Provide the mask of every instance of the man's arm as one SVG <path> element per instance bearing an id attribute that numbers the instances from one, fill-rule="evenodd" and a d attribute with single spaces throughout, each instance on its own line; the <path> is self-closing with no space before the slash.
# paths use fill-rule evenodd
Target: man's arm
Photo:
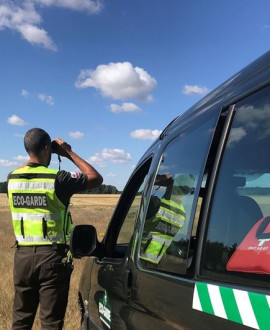
<path id="1" fill-rule="evenodd" d="M 98 171 L 87 162 L 79 156 L 74 152 L 72 150 L 70 146 L 66 142 L 59 138 L 58 138 L 54 140 L 58 145 L 57 154 L 58 154 L 71 160 L 80 170 L 83 174 L 87 176 L 87 184 L 86 189 L 89 189 L 94 188 L 102 184 L 103 180 L 103 178 Z"/>

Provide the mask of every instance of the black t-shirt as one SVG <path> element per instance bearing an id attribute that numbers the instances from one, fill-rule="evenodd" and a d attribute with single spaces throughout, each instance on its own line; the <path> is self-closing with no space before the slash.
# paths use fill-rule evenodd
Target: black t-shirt
<path id="1" fill-rule="evenodd" d="M 72 195 L 76 193 L 80 192 L 86 189 L 87 181 L 87 176 L 81 173 L 75 172 L 67 172 L 63 170 L 62 170 L 57 173 L 57 174 L 55 182 L 55 191 L 57 196 L 63 203 L 63 204 L 67 206 Z"/>
<path id="2" fill-rule="evenodd" d="M 67 172 L 63 170 L 60 170 L 57 174 L 55 181 L 55 192 L 60 201 L 66 206 L 68 206 L 70 199 L 73 194 L 77 193 L 86 189 L 87 181 L 87 176 L 81 173 L 77 172 Z M 43 166 L 42 165 L 37 163 L 29 163 L 26 165 L 33 167 Z M 9 180 L 9 175 L 8 178 Z"/>

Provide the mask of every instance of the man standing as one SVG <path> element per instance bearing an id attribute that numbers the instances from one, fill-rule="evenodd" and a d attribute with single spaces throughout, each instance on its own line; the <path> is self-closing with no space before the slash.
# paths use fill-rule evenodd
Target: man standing
<path id="1" fill-rule="evenodd" d="M 71 196 L 75 193 L 99 186 L 103 180 L 102 176 L 88 163 L 76 154 L 66 142 L 58 138 L 51 142 L 50 135 L 40 128 L 33 128 L 26 133 L 24 139 L 24 145 L 29 157 L 29 161 L 8 175 L 8 194 L 13 226 L 16 239 L 16 249 L 14 259 L 14 279 L 15 293 L 13 311 L 13 319 L 12 330 L 31 329 L 33 324 L 37 309 L 40 304 L 40 317 L 42 329 L 62 329 L 67 305 L 70 280 L 72 269 L 72 262 L 67 244 L 72 226 L 71 216 L 68 209 Z M 52 152 L 69 159 L 79 168 L 82 173 L 53 170 L 48 168 Z"/>

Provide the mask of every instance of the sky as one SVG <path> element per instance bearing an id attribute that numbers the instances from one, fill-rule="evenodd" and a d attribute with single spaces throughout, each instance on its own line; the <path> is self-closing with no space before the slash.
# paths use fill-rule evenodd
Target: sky
<path id="1" fill-rule="evenodd" d="M 122 189 L 140 158 L 169 122 L 192 106 L 208 93 L 258 57 L 270 49 L 270 0 L 206 0 L 40 0 L 0 0 L 0 182 L 6 181 L 7 174 L 29 159 L 23 145 L 24 134 L 33 127 L 40 127 L 47 131 L 52 139 L 59 137 L 67 141 L 75 152 L 95 167 L 103 175 L 104 183 Z M 75 165 L 66 159 L 62 159 L 61 168 L 70 171 L 77 171 Z M 57 158 L 54 154 L 51 164 L 51 168 L 58 168 Z"/>

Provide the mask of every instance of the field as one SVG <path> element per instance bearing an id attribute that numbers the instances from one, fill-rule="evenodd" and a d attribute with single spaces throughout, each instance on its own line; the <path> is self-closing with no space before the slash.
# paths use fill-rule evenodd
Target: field
<path id="1" fill-rule="evenodd" d="M 13 297 L 13 262 L 14 248 L 11 247 L 14 243 L 14 237 L 12 228 L 10 212 L 6 195 L 0 193 L 0 217 L 1 221 L 0 232 L 0 272 L 1 276 L 0 287 L 0 330 L 11 329 L 11 321 Z M 107 227 L 108 222 L 120 195 L 74 195 L 71 201 L 71 209 L 74 225 L 81 224 L 91 224 L 95 226 L 97 230 L 98 236 L 101 239 Z M 80 328 L 80 318 L 77 301 L 77 290 L 81 271 L 84 263 L 84 259 L 78 260 L 74 260 L 74 270 L 72 275 L 68 306 L 65 321 L 64 330 L 75 330 Z M 40 329 L 38 314 L 34 324 L 33 330 Z"/>

